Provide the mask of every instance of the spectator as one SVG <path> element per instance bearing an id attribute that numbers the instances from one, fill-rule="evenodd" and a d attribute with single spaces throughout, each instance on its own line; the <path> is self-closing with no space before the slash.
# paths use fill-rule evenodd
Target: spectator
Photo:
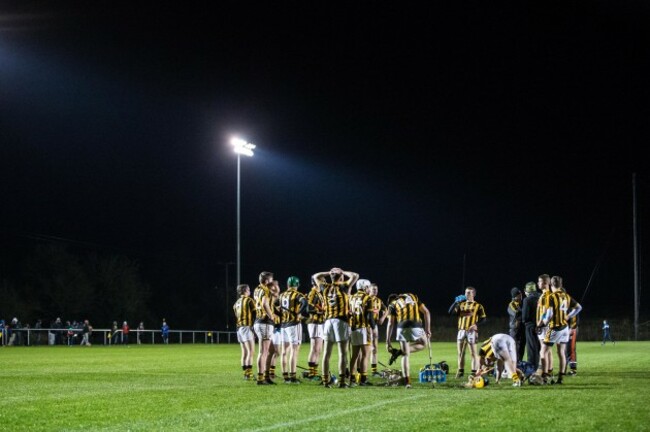
<path id="1" fill-rule="evenodd" d="M 7 345 L 12 346 L 16 344 L 17 332 L 18 324 L 18 320 L 15 316 L 8 327 L 8 334 L 9 340 Z"/>
<path id="2" fill-rule="evenodd" d="M 67 345 L 71 347 L 74 343 L 74 337 L 76 337 L 76 334 L 74 330 L 74 326 L 69 322 L 71 321 L 66 321 L 66 325 L 67 331 L 66 335 L 67 339 Z"/>
<path id="3" fill-rule="evenodd" d="M 81 345 L 84 346 L 91 346 L 91 343 L 89 342 L 89 338 L 92 333 L 92 326 L 90 326 L 89 322 L 90 321 L 86 319 L 83 324 Z"/>
<path id="4" fill-rule="evenodd" d="M 6 333 L 7 331 L 5 321 L 2 319 L 0 319 L 0 345 L 4 345 L 6 342 Z"/>
<path id="5" fill-rule="evenodd" d="M 164 344 L 168 344 L 169 334 L 170 329 L 164 318 L 163 319 L 162 327 L 161 329 L 161 333 Z"/>
<path id="6" fill-rule="evenodd" d="M 129 343 L 129 333 L 130 329 L 128 325 L 127 321 L 124 321 L 122 327 L 122 344 L 128 345 Z"/>
<path id="7" fill-rule="evenodd" d="M 57 317 L 53 323 L 50 326 L 54 335 L 54 337 L 53 344 L 56 345 L 63 344 L 63 338 L 65 330 L 63 330 L 63 324 L 60 317 Z"/>
<path id="8" fill-rule="evenodd" d="M 605 345 L 607 341 L 608 341 L 612 342 L 615 346 L 615 342 L 613 339 L 611 335 L 610 326 L 607 320 L 604 320 L 602 329 L 603 331 L 603 340 L 601 344 L 601 345 Z"/>
<path id="9" fill-rule="evenodd" d="M 42 320 L 38 319 L 34 326 L 34 331 L 35 329 L 34 336 L 34 345 L 39 345 L 41 344 L 41 340 L 42 334 L 41 335 L 42 324 Z"/>
<path id="10" fill-rule="evenodd" d="M 142 342 L 141 340 L 142 334 L 145 330 L 144 325 L 145 324 L 141 321 L 138 326 L 137 331 L 137 343 L 139 346 Z"/>
<path id="11" fill-rule="evenodd" d="M 121 340 L 119 337 L 119 331 L 117 323 L 117 321 L 113 321 L 113 322 L 110 335 L 112 344 L 116 344 L 120 342 Z"/>

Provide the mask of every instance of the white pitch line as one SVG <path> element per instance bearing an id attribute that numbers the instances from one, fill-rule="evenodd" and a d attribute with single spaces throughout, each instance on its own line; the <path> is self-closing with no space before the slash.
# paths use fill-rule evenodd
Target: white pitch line
<path id="1" fill-rule="evenodd" d="M 347 415 L 359 411 L 365 411 L 382 406 L 387 404 L 420 398 L 427 396 L 429 393 L 421 393 L 407 397 L 382 401 L 371 405 L 365 405 L 343 411 L 338 410 L 328 414 L 300 419 L 290 422 L 279 423 L 261 428 L 255 429 L 249 429 L 252 431 L 268 431 L 281 428 L 292 427 L 300 424 Z"/>

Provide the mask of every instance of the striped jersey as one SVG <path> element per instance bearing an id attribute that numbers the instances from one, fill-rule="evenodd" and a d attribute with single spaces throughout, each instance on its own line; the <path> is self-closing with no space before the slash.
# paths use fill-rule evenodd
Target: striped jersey
<path id="1" fill-rule="evenodd" d="M 325 320 L 335 318 L 347 320 L 349 319 L 349 301 L 347 293 L 348 287 L 348 283 L 343 283 L 329 284 L 324 284 L 322 293 L 325 300 L 325 311 L 324 318 Z"/>
<path id="2" fill-rule="evenodd" d="M 380 317 L 385 312 L 387 308 L 379 297 L 372 295 L 374 296 L 370 296 L 371 300 L 371 306 L 373 315 L 373 319 L 377 325 Z"/>
<path id="3" fill-rule="evenodd" d="M 281 310 L 281 323 L 282 327 L 292 326 L 300 323 L 298 316 L 302 306 L 300 301 L 306 297 L 294 288 L 290 288 L 279 295 L 279 303 Z"/>
<path id="4" fill-rule="evenodd" d="M 570 330 L 571 329 L 576 329 L 578 328 L 579 320 L 578 315 L 576 315 L 571 318 L 570 318 L 568 322 Z M 579 304 L 572 296 L 569 305 L 569 310 L 573 309 L 579 306 Z"/>
<path id="5" fill-rule="evenodd" d="M 325 299 L 319 288 L 314 286 L 308 294 L 307 299 L 311 312 L 306 323 L 321 324 L 325 321 L 324 320 Z"/>
<path id="6" fill-rule="evenodd" d="M 495 360 L 495 356 L 493 348 L 491 344 L 492 340 L 492 336 L 482 343 L 479 349 L 479 356 L 489 360 L 489 361 L 493 361 Z"/>
<path id="7" fill-rule="evenodd" d="M 422 322 L 419 309 L 420 305 L 418 298 L 415 294 L 409 293 L 397 295 L 399 296 L 389 304 L 388 311 L 392 321 L 397 323 L 397 327 L 422 327 Z"/>
<path id="8" fill-rule="evenodd" d="M 250 296 L 241 296 L 236 302 L 233 307 L 236 320 L 236 327 L 242 327 L 246 326 L 250 327 L 253 326 L 253 314 L 255 310 L 254 301 Z"/>
<path id="9" fill-rule="evenodd" d="M 275 327 L 276 330 L 280 327 L 281 323 L 282 315 L 282 311 L 279 299 L 279 297 L 274 298 L 272 295 L 271 300 L 271 308 L 273 312 L 274 316 L 274 320 L 273 323 Z"/>
<path id="10" fill-rule="evenodd" d="M 473 325 L 477 323 L 479 319 L 483 319 L 486 318 L 486 314 L 484 308 L 480 303 L 474 301 L 470 302 L 468 301 L 460 302 L 456 308 L 456 312 L 458 315 L 458 330 L 467 330 Z"/>
<path id="11" fill-rule="evenodd" d="M 265 310 L 263 306 L 263 298 L 267 298 L 268 304 L 272 307 L 271 295 L 268 286 L 261 284 L 255 288 L 253 296 L 255 303 L 256 314 L 256 318 L 255 322 L 259 323 L 274 324 L 271 320 L 267 315 Z"/>
<path id="12" fill-rule="evenodd" d="M 543 291 L 538 300 L 536 314 L 536 321 L 538 325 L 543 325 L 542 321 L 542 317 L 547 308 L 550 307 L 550 302 L 551 290 Z"/>
<path id="13" fill-rule="evenodd" d="M 568 324 L 567 316 L 570 302 L 571 300 L 570 296 L 564 292 L 558 291 L 552 293 L 550 297 L 550 306 L 554 312 L 548 324 L 550 329 L 564 329 Z"/>
<path id="14" fill-rule="evenodd" d="M 361 328 L 370 328 L 369 315 L 372 315 L 372 298 L 367 293 L 360 291 L 350 297 L 350 305 L 351 325 L 353 330 Z"/>

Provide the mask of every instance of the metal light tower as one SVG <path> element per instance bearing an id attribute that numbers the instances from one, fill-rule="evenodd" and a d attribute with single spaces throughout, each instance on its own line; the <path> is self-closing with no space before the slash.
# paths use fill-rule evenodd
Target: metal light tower
<path id="1" fill-rule="evenodd" d="M 241 283 L 241 154 L 252 158 L 253 154 L 253 149 L 257 146 L 242 139 L 234 137 L 230 141 L 234 148 L 235 153 L 237 153 L 237 255 L 236 259 L 237 269 L 236 282 L 238 287 Z"/>

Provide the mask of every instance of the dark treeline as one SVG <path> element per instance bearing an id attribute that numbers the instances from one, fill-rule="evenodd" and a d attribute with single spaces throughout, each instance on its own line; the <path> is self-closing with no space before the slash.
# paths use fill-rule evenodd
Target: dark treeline
<path id="1" fill-rule="evenodd" d="M 40 318 L 45 328 L 58 317 L 65 321 L 88 319 L 95 328 L 108 328 L 113 321 L 127 321 L 134 327 L 142 320 L 147 328 L 158 328 L 164 317 L 173 328 L 225 329 L 225 319 L 215 312 L 215 305 L 223 300 L 224 293 L 211 287 L 205 289 L 197 280 L 200 272 L 192 266 L 192 260 L 176 253 L 171 256 L 163 252 L 151 256 L 133 257 L 126 254 L 103 251 L 80 245 L 57 241 L 8 241 L 4 238 L 0 255 L 0 317 L 7 321 L 17 316 L 24 325 L 33 324 Z M 196 285 L 202 287 L 197 292 Z"/>
<path id="2" fill-rule="evenodd" d="M 150 286 L 141 277 L 139 264 L 134 260 L 122 255 L 101 255 L 94 253 L 79 255 L 69 250 L 64 244 L 38 244 L 28 253 L 24 253 L 12 260 L 9 268 L 6 261 L 0 276 L 0 296 L 3 300 L 1 313 L 6 320 L 16 315 L 23 323 L 31 323 L 41 318 L 45 327 L 57 317 L 67 320 L 79 320 L 88 319 L 98 327 L 107 326 L 114 320 L 138 321 L 144 319 L 152 320 L 152 312 L 149 306 L 150 294 Z"/>

